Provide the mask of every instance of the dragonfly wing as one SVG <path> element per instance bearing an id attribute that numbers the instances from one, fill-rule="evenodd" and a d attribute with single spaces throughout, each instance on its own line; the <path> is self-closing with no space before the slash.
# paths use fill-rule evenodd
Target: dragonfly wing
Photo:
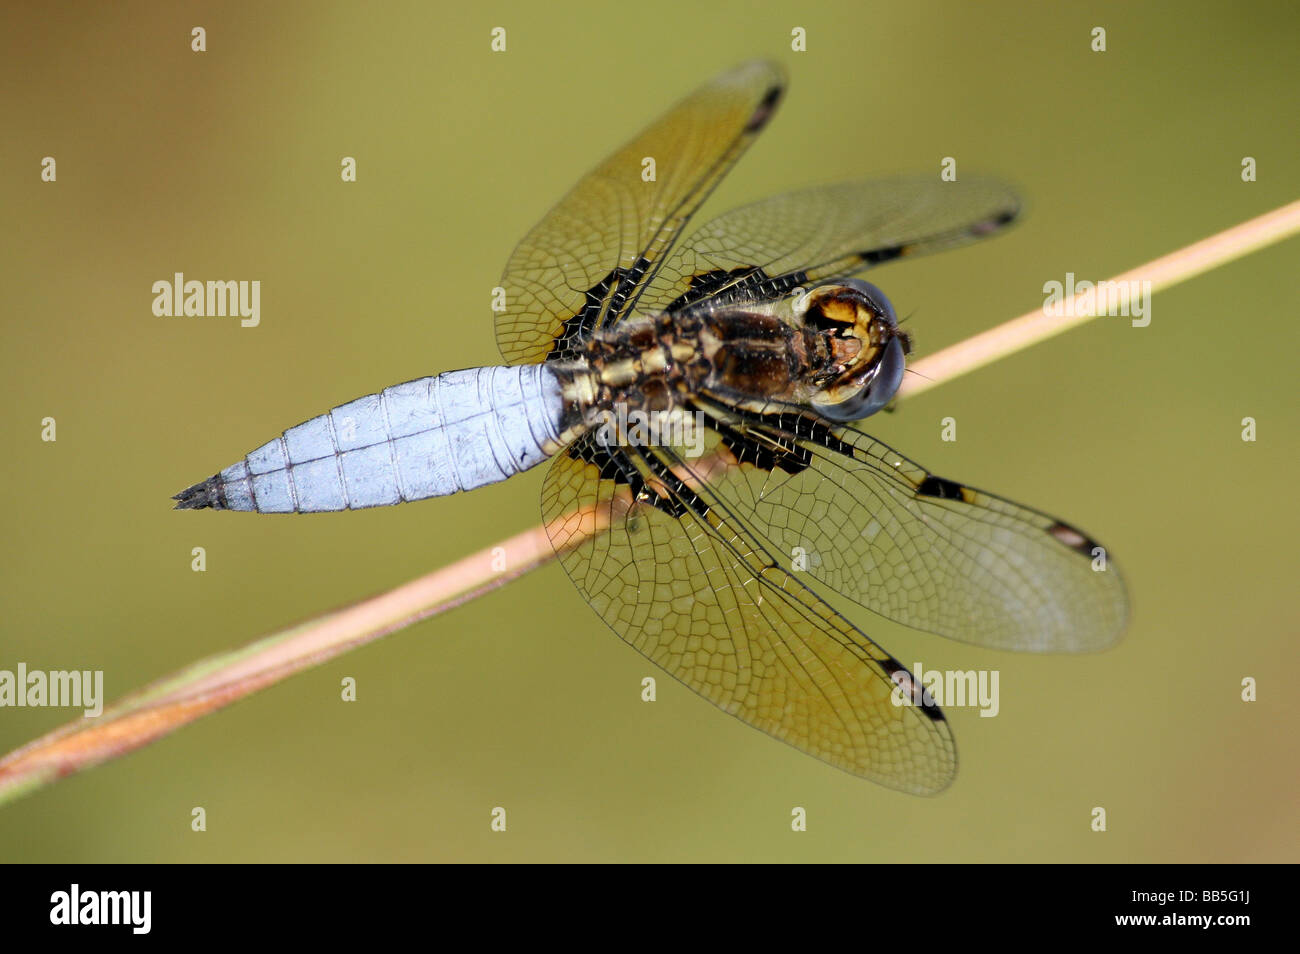
<path id="1" fill-rule="evenodd" d="M 522 240 L 510 258 L 501 283 L 505 291 L 505 309 L 496 316 L 497 343 L 509 364 L 533 363 L 564 355 L 597 327 L 606 327 L 625 316 L 630 305 L 651 280 L 688 219 L 768 122 L 784 90 L 785 80 L 778 66 L 756 61 L 727 72 L 692 93 L 584 177 Z"/>
<path id="2" fill-rule="evenodd" d="M 1020 201 L 1009 187 L 994 179 L 970 178 L 948 183 L 932 176 L 913 176 L 843 183 L 788 193 L 733 210 L 713 219 L 691 234 L 674 250 L 636 303 L 637 315 L 679 310 L 706 299 L 716 303 L 781 297 L 794 289 L 859 273 L 876 265 L 904 257 L 913 257 L 966 244 L 999 232 L 1016 218 Z"/>
<path id="3" fill-rule="evenodd" d="M 702 473 L 667 448 L 605 448 L 588 436 L 553 461 L 542 492 L 544 518 L 562 564 L 585 599 L 617 634 L 666 671 L 734 717 L 850 773 L 904 791 L 929 795 L 946 788 L 956 771 L 955 747 L 947 724 L 931 697 L 917 694 L 904 667 L 789 573 L 744 525 L 728 516 Z"/>
<path id="4" fill-rule="evenodd" d="M 912 627 L 991 648 L 1037 652 L 1084 652 L 1108 648 L 1120 638 L 1127 622 L 1128 604 L 1122 575 L 1105 550 L 1085 533 L 1051 515 L 938 476 L 852 426 L 834 425 L 802 413 L 750 414 L 703 397 L 697 403 L 723 435 L 721 452 L 734 465 L 710 473 L 712 493 L 775 553 L 816 580 L 882 616 Z"/>

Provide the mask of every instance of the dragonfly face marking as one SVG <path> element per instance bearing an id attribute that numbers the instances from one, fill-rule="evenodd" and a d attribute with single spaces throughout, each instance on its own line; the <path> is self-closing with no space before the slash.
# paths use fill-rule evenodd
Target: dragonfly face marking
<path id="1" fill-rule="evenodd" d="M 819 389 L 809 402 L 813 408 L 829 419 L 839 421 L 860 420 L 885 407 L 893 398 L 901 385 L 906 357 L 911 351 L 911 337 L 900 330 L 892 305 L 879 289 L 865 281 L 849 279 L 814 289 L 807 301 L 803 319 L 809 334 L 820 335 L 815 341 L 827 349 L 828 359 L 811 374 Z"/>
<path id="2" fill-rule="evenodd" d="M 897 660 L 814 592 L 824 585 L 882 617 L 992 649 L 1083 653 L 1113 645 L 1127 624 L 1127 595 L 1113 560 L 1094 560 L 1094 540 L 1056 517 L 936 475 L 851 424 L 887 405 L 897 389 L 911 344 L 881 289 L 853 276 L 888 262 L 968 244 L 1000 232 L 1018 213 L 1016 194 L 995 180 L 966 176 L 954 183 L 925 175 L 853 182 L 779 195 L 724 214 L 687 233 L 690 218 L 774 115 L 786 83 L 779 67 L 752 62 L 721 75 L 693 92 L 591 171 L 518 244 L 501 279 L 507 309 L 495 317 L 498 343 L 508 366 L 449 372 L 387 389 L 291 429 L 224 470 L 177 495 L 178 508 L 282 511 L 357 509 L 443 495 L 497 481 L 551 458 L 540 500 L 543 518 L 562 565 L 583 598 L 617 635 L 704 698 L 738 719 L 845 771 L 903 791 L 933 795 L 951 783 L 956 765 L 953 737 L 941 710 Z M 611 413 L 634 411 L 700 421 L 703 453 L 634 433 L 613 442 L 596 429 Z M 656 156 L 659 175 L 649 183 L 639 176 L 642 156 Z"/>

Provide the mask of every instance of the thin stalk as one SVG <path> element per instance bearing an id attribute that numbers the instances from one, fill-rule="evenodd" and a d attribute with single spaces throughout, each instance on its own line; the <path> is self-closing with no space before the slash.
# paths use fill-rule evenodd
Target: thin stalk
<path id="1" fill-rule="evenodd" d="M 238 649 L 209 657 L 119 700 L 97 717 L 76 720 L 11 752 L 0 761 L 0 805 L 59 779 L 130 752 L 170 733 L 184 725 L 297 673 L 489 592 L 556 558 L 545 528 L 539 525 L 443 568 L 381 594 L 284 629 Z M 1090 320 L 1079 294 L 1069 305 L 1037 309 L 915 363 L 899 396 L 913 396 Z M 1285 206 L 1115 277 L 1123 303 L 1131 282 L 1150 281 L 1152 290 L 1161 290 L 1300 232 L 1300 199 Z M 604 530 L 593 514 L 579 515 L 582 532 L 573 534 L 571 547 Z"/>

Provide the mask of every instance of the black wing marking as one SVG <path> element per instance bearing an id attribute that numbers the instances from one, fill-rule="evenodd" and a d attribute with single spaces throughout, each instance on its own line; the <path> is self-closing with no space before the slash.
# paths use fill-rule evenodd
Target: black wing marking
<path id="1" fill-rule="evenodd" d="M 496 316 L 497 341 L 504 358 L 513 365 L 566 356 L 579 340 L 621 318 L 655 272 L 695 210 L 765 126 L 786 87 L 781 70 L 771 63 L 755 62 L 725 73 L 691 94 L 590 173 L 533 228 L 514 251 L 501 282 L 506 294 L 506 310 Z M 656 164 L 654 181 L 643 180 L 643 160 L 650 158 Z"/>
<path id="2" fill-rule="evenodd" d="M 832 185 L 784 194 L 731 211 L 707 223 L 685 239 L 667 259 L 637 301 L 634 315 L 649 315 L 686 308 L 702 301 L 722 303 L 782 297 L 796 288 L 849 276 L 900 257 L 913 257 L 966 244 L 997 233 L 1016 218 L 1020 201 L 1010 188 L 995 180 L 976 177 L 946 183 L 935 177 L 902 177 Z"/>
<path id="3" fill-rule="evenodd" d="M 946 721 L 929 696 L 916 696 L 904 667 L 785 570 L 735 516 L 699 472 L 667 448 L 602 448 L 588 435 L 551 464 L 542 493 L 543 515 L 562 564 L 586 600 L 618 635 L 693 690 L 737 718 L 850 773 L 908 792 L 931 795 L 947 787 L 956 770 L 955 747 Z"/>
<path id="4" fill-rule="evenodd" d="M 791 411 L 759 415 L 738 410 L 703 396 L 698 401 L 737 465 L 710 473 L 712 491 L 787 563 L 879 615 L 922 630 L 992 648 L 1040 652 L 1082 652 L 1104 649 L 1119 640 L 1127 621 L 1127 596 L 1119 569 L 1090 537 L 1058 518 L 938 476 L 851 426 L 830 424 L 814 416 Z"/>

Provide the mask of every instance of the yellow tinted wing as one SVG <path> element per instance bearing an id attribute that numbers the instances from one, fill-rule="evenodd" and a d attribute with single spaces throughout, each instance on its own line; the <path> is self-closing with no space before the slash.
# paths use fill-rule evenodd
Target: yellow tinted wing
<path id="1" fill-rule="evenodd" d="M 510 258 L 501 283 L 506 293 L 505 310 L 496 316 L 497 341 L 503 355 L 511 364 L 534 363 L 563 354 L 597 327 L 607 327 L 624 315 L 649 281 L 692 214 L 766 124 L 784 91 L 784 77 L 777 66 L 755 61 L 723 74 L 694 92 L 589 173 L 522 240 Z"/>

